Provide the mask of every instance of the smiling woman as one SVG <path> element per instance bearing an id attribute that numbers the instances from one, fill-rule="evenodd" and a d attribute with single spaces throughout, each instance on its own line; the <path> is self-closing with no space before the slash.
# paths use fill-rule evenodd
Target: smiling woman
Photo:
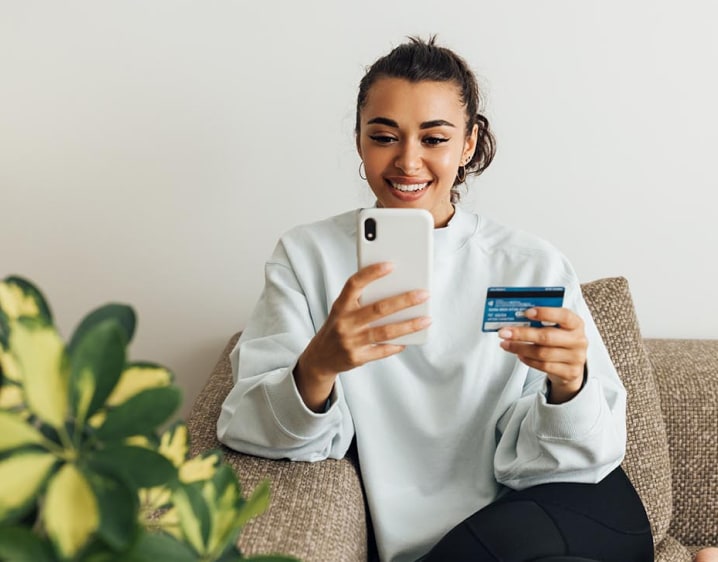
<path id="1" fill-rule="evenodd" d="M 452 83 L 427 81 L 416 84 L 397 78 L 380 78 L 373 85 L 361 113 L 361 125 L 357 135 L 357 147 L 365 167 L 367 180 L 381 207 L 413 207 L 427 209 L 432 213 L 436 227 L 444 227 L 454 213 L 450 195 L 455 183 L 458 169 L 470 161 L 476 147 L 478 126 L 474 124 L 468 132 L 465 127 L 465 111 L 458 88 Z"/>
<path id="2" fill-rule="evenodd" d="M 432 316 L 382 323 L 388 316 L 428 300 L 428 292 L 413 290 L 362 306 L 364 289 L 393 271 L 383 262 L 357 269 L 357 210 L 296 228 L 283 235 L 266 267 L 265 290 L 231 355 L 235 384 L 223 404 L 217 435 L 228 446 L 253 455 L 302 461 L 342 458 L 355 440 L 379 558 L 386 561 L 451 561 L 598 560 L 606 562 L 643 562 L 653 557 L 651 530 L 642 503 L 620 466 L 625 450 L 625 391 L 585 303 L 578 278 L 566 258 L 550 243 L 460 208 L 458 188 L 469 173 L 480 174 L 492 161 L 496 143 L 482 114 L 477 81 L 463 58 L 431 41 L 412 39 L 373 63 L 360 83 L 357 101 L 356 146 L 378 207 L 427 210 L 433 218 Z M 521 323 L 496 333 L 481 332 L 481 321 L 488 286 L 565 287 L 564 307 L 534 307 L 525 314 L 544 328 Z M 431 323 L 425 344 L 405 346 L 389 342 L 424 329 Z"/>
<path id="3" fill-rule="evenodd" d="M 377 192 L 382 185 L 387 186 L 388 203 L 408 202 L 422 208 L 432 209 L 437 227 L 445 225 L 453 213 L 451 204 L 459 201 L 458 186 L 464 182 L 468 173 L 480 174 L 490 165 L 495 153 L 495 140 L 485 116 L 480 113 L 482 102 L 476 78 L 462 59 L 449 50 L 436 49 L 424 55 L 435 60 L 416 61 L 416 42 L 398 46 L 389 57 L 382 57 L 371 67 L 360 82 L 357 104 L 355 131 L 358 152 L 367 171 L 367 179 L 381 206 L 387 206 Z M 422 163 L 426 164 L 423 178 L 417 175 L 417 167 Z M 424 199 L 429 187 L 433 194 Z"/>

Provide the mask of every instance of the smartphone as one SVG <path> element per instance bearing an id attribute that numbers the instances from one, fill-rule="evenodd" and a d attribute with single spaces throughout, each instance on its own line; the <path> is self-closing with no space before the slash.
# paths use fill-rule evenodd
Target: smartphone
<path id="1" fill-rule="evenodd" d="M 391 273 L 369 284 L 364 290 L 360 298 L 360 304 L 366 305 L 391 296 L 414 290 L 430 290 L 433 256 L 433 218 L 430 212 L 420 209 L 371 208 L 361 210 L 358 215 L 357 253 L 359 268 L 381 262 L 392 262 L 394 267 Z M 430 315 L 429 301 L 394 313 L 378 321 L 373 325 L 381 325 Z M 387 342 L 405 345 L 420 345 L 426 342 L 428 329 L 398 337 Z"/>

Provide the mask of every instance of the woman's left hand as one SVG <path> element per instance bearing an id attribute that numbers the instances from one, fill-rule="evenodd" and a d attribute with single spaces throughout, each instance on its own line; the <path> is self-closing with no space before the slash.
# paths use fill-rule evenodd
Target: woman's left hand
<path id="1" fill-rule="evenodd" d="M 548 401 L 555 404 L 567 402 L 582 388 L 588 343 L 585 333 L 583 320 L 576 314 L 567 308 L 548 307 L 536 307 L 526 311 L 527 318 L 556 325 L 539 328 L 527 327 L 518 327 L 502 328 L 497 334 L 502 338 L 501 347 L 505 350 L 515 354 L 525 364 L 546 374 L 550 382 Z"/>

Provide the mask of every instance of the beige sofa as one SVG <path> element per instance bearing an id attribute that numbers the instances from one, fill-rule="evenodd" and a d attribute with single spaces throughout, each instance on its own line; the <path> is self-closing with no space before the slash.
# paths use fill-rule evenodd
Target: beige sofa
<path id="1" fill-rule="evenodd" d="M 718 545 L 718 340 L 642 340 L 627 282 L 621 277 L 597 280 L 583 285 L 583 292 L 607 347 L 628 391 L 628 447 L 623 466 L 642 498 L 650 518 L 655 540 L 656 560 L 660 562 L 690 562 L 693 553 L 701 546 Z M 267 512 L 247 525 L 240 538 L 240 545 L 247 554 L 278 552 L 294 555 L 308 562 L 362 561 L 373 558 L 371 527 L 367 520 L 361 484 L 355 465 L 349 458 L 311 463 L 266 460 L 241 454 L 225 448 L 226 458 L 235 468 L 245 489 L 252 489 L 261 479 L 270 479 L 272 492 L 271 504 Z M 216 422 L 222 402 L 232 384 L 228 355 L 236 339 L 237 335 L 230 339 L 206 385 L 194 404 L 188 420 L 194 453 L 221 446 L 216 438 Z"/>

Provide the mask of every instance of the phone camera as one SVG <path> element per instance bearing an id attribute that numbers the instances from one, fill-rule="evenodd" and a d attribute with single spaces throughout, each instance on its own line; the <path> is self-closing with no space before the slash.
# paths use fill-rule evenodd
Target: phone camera
<path id="1" fill-rule="evenodd" d="M 364 235 L 367 240 L 371 241 L 375 240 L 376 236 L 376 223 L 375 219 L 371 218 L 367 218 L 364 222 Z"/>

